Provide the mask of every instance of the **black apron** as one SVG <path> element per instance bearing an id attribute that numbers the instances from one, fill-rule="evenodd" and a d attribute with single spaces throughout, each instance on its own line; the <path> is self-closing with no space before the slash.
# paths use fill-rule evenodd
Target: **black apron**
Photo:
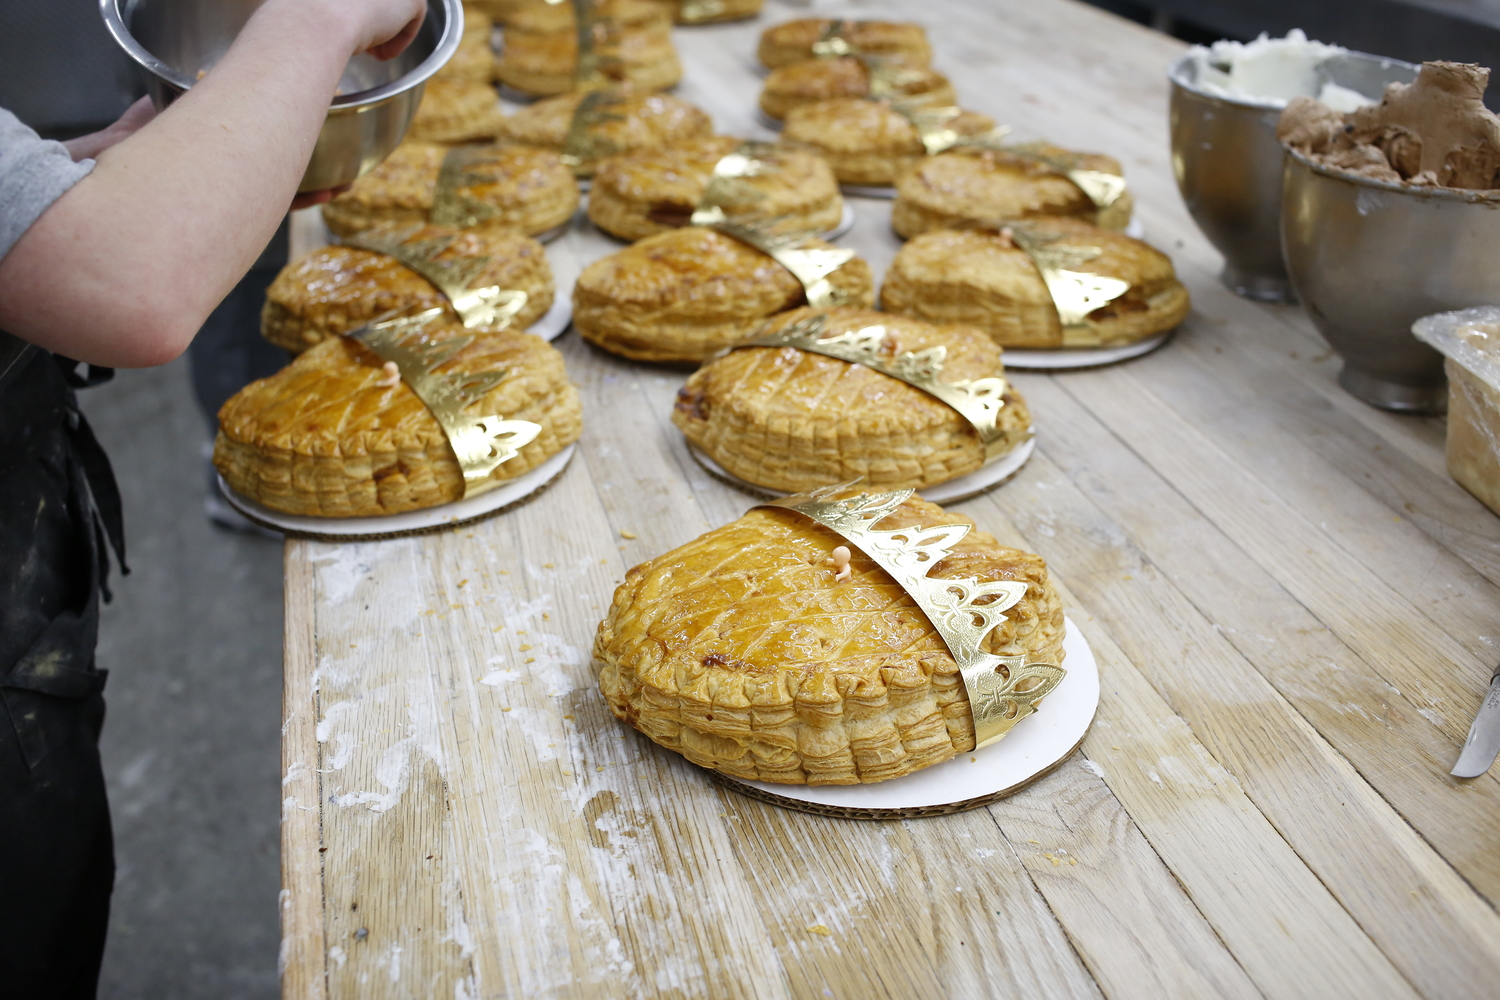
<path id="1" fill-rule="evenodd" d="M 79 365 L 0 334 L 0 994 L 12 999 L 94 997 L 103 948 L 113 876 L 112 838 L 97 743 L 104 716 L 104 673 L 94 666 L 100 601 L 107 598 L 108 548 L 112 547 L 124 570 L 121 501 L 107 459 L 77 405 L 74 389 L 108 379 L 110 370 L 91 368 L 81 377 Z"/>

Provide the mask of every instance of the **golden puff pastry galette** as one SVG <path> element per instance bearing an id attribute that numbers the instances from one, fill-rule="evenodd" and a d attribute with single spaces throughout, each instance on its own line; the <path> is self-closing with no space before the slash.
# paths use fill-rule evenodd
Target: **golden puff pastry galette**
<path id="1" fill-rule="evenodd" d="M 615 716 L 694 763 L 742 779 L 784 784 L 849 785 L 901 777 L 975 749 L 974 718 L 960 667 L 927 616 L 891 576 L 855 548 L 847 579 L 838 579 L 831 551 L 846 543 L 840 535 L 788 509 L 759 508 L 674 550 L 629 570 L 596 634 L 593 654 L 602 692 Z M 987 653 L 1026 656 L 1029 662 L 1061 663 L 1065 624 L 1062 604 L 1042 557 L 1000 545 L 993 536 L 974 528 L 928 573 L 929 578 L 1024 582 L 1024 595 L 981 642 Z M 877 523 L 882 530 L 921 529 L 974 522 L 913 496 Z"/>
<path id="2" fill-rule="evenodd" d="M 1036 263 L 1014 239 L 994 230 L 938 230 L 913 238 L 896 254 L 880 290 L 883 309 L 935 323 L 964 323 L 985 331 L 998 344 L 1006 348 L 1051 349 L 1067 346 L 1056 305 Z M 1054 248 L 1075 251 L 1070 270 L 1117 279 L 1128 284 L 1128 290 L 1088 314 L 1088 324 L 1099 346 L 1119 346 L 1142 340 L 1178 326 L 1190 311 L 1189 293 L 1177 279 L 1170 258 L 1143 242 L 1075 219 L 1043 217 L 1025 222 L 1026 231 Z"/>
<path id="3" fill-rule="evenodd" d="M 550 150 L 577 162 L 569 163 L 577 176 L 592 177 L 599 160 L 639 150 L 655 148 L 712 135 L 712 120 L 698 107 L 670 95 L 617 92 L 590 94 L 571 93 L 541 100 L 505 119 L 504 135 L 508 141 Z"/>
<path id="4" fill-rule="evenodd" d="M 524 94 L 551 96 L 575 90 L 579 38 L 570 18 L 567 27 L 535 30 L 518 17 L 504 29 L 505 44 L 495 71 L 497 80 Z M 635 5 L 651 18 L 640 23 L 618 23 L 609 31 L 600 30 L 596 49 L 599 57 L 607 63 L 609 76 L 630 83 L 640 92 L 672 88 L 682 79 L 682 65 L 671 40 L 670 21 L 656 4 L 643 1 Z M 570 5 L 564 4 L 557 8 L 571 11 Z"/>
<path id="5" fill-rule="evenodd" d="M 589 195 L 588 216 L 599 228 L 622 239 L 632 241 L 689 224 L 695 209 L 702 205 L 717 166 L 727 156 L 738 153 L 755 158 L 757 164 L 752 175 L 723 179 L 714 187 L 715 201 L 728 218 L 776 218 L 784 229 L 815 233 L 825 232 L 840 224 L 844 203 L 832 171 L 821 158 L 809 152 L 747 145 L 732 137 L 711 137 L 610 158 L 601 163 Z"/>
<path id="6" fill-rule="evenodd" d="M 866 97 L 895 98 L 921 95 L 936 104 L 952 104 L 955 100 L 954 90 L 946 77 L 923 64 L 909 63 L 892 57 L 877 63 L 846 56 L 805 60 L 773 70 L 765 80 L 759 103 L 761 110 L 772 119 L 783 120 L 793 108 L 836 98 Z"/>
<path id="7" fill-rule="evenodd" d="M 291 514 L 330 517 L 375 516 L 431 507 L 463 498 L 465 477 L 444 430 L 425 403 L 370 350 L 352 338 L 334 337 L 307 351 L 274 376 L 251 383 L 222 406 L 213 462 L 232 490 L 273 510 Z M 568 381 L 561 354 L 540 338 L 519 332 L 477 333 L 458 325 L 430 325 L 424 333 L 436 340 L 468 336 L 473 341 L 436 369 L 436 374 L 503 371 L 505 376 L 465 412 L 536 423 L 541 432 L 490 474 L 502 483 L 530 472 L 579 438 L 582 408 L 576 388 Z"/>
<path id="8" fill-rule="evenodd" d="M 734 478 L 775 491 L 795 492 L 857 479 L 876 489 L 926 488 L 973 473 L 1030 438 L 1031 417 L 1024 398 L 1007 385 L 996 423 L 1002 437 L 989 449 L 976 429 L 959 411 L 926 391 L 865 365 L 790 346 L 757 346 L 733 348 L 695 371 L 679 391 L 671 419 L 689 441 Z M 829 337 L 874 328 L 880 333 L 880 357 L 886 361 L 902 353 L 945 348 L 941 382 L 1003 377 L 1001 349 L 981 331 L 970 326 L 943 326 L 865 309 L 843 308 L 828 310 L 802 308 L 776 316 L 754 332 L 759 337 L 821 316 L 818 336 Z"/>
<path id="9" fill-rule="evenodd" d="M 444 192 L 448 211 L 463 217 L 448 224 L 472 221 L 473 228 L 494 229 L 537 235 L 565 222 L 576 212 L 580 199 L 576 179 L 554 151 L 515 145 L 460 150 L 450 159 L 450 148 L 435 144 L 406 141 L 383 162 L 321 208 L 324 219 L 332 233 L 343 238 L 384 223 L 418 224 L 433 221 L 433 210 L 441 179 L 450 188 Z M 449 162 L 449 176 L 443 177 L 445 159 Z"/>
<path id="10" fill-rule="evenodd" d="M 925 65 L 930 63 L 931 51 L 924 29 L 918 24 L 907 22 L 848 20 L 837 21 L 826 18 L 801 18 L 767 28 L 761 35 L 757 53 L 762 64 L 771 69 L 811 59 L 819 54 L 813 47 L 821 42 L 862 54 L 901 57 L 914 64 Z"/>
<path id="11" fill-rule="evenodd" d="M 840 183 L 867 186 L 892 186 L 898 176 L 917 165 L 927 154 L 917 127 L 888 102 L 859 98 L 837 98 L 791 108 L 786 117 L 781 140 L 788 145 L 809 149 L 827 161 Z M 965 137 L 977 136 L 996 128 L 993 118 L 965 110 L 946 123 L 948 128 Z"/>
<path id="12" fill-rule="evenodd" d="M 1078 154 L 1055 147 L 1038 145 L 1032 148 L 1048 160 L 1018 153 L 971 150 L 948 152 L 924 159 L 898 178 L 891 225 L 899 235 L 908 238 L 937 229 L 958 228 L 1037 216 L 1070 216 L 1118 230 L 1128 226 L 1133 206 L 1132 194 L 1125 190 L 1107 209 L 1101 209 L 1080 186 L 1058 167 L 1063 165 L 1119 178 L 1122 172 L 1117 160 L 1098 154 Z"/>
<path id="13" fill-rule="evenodd" d="M 358 247 L 330 245 L 317 249 L 286 265 L 269 286 L 262 312 L 262 334 L 271 342 L 295 354 L 368 323 L 387 313 L 412 314 L 435 307 L 443 308 L 451 321 L 459 320 L 444 293 L 429 280 L 392 256 Z M 470 288 L 493 286 L 526 293 L 526 302 L 510 322 L 510 328 L 523 331 L 550 309 L 554 296 L 553 276 L 542 246 L 530 237 L 499 231 L 456 231 L 434 226 L 418 226 L 401 233 L 408 244 L 447 240 L 448 246 L 434 256 L 439 263 L 486 258 L 469 283 Z"/>
<path id="14" fill-rule="evenodd" d="M 408 141 L 443 143 L 466 143 L 492 140 L 500 133 L 505 119 L 497 94 L 489 83 L 470 79 L 434 79 L 426 83 L 423 96 L 407 134 Z"/>
<path id="15" fill-rule="evenodd" d="M 766 253 L 716 230 L 703 227 L 685 227 L 649 237 L 585 267 L 574 288 L 574 326 L 585 339 L 606 350 L 635 360 L 674 363 L 695 363 L 744 338 L 761 319 L 805 304 L 807 291 L 797 277 Z M 826 276 L 838 296 L 852 305 L 869 306 L 874 298 L 869 264 L 856 256 Z M 828 243 L 809 239 L 806 249 L 832 250 Z"/>

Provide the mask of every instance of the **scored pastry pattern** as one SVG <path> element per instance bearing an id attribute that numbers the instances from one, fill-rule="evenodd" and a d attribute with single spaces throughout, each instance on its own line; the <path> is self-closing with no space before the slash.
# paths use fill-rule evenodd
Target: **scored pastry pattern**
<path id="1" fill-rule="evenodd" d="M 888 330 L 882 325 L 872 325 L 833 336 L 822 336 L 830 317 L 825 313 L 818 313 L 795 321 L 780 329 L 751 338 L 730 349 L 790 346 L 867 367 L 919 389 L 941 400 L 960 414 L 973 426 L 985 447 L 987 462 L 998 458 L 1029 438 L 1031 434 L 1009 435 L 998 425 L 1008 386 L 1004 377 L 995 376 L 952 382 L 941 381 L 947 347 L 940 345 L 917 351 L 905 351 L 887 360 L 882 350 Z"/>
<path id="2" fill-rule="evenodd" d="M 474 497 L 502 484 L 489 475 L 539 435 L 543 427 L 526 420 L 509 420 L 497 415 L 470 416 L 463 411 L 508 377 L 508 370 L 438 374 L 434 371 L 474 341 L 470 334 L 438 341 L 427 339 L 423 330 L 442 315 L 441 309 L 431 309 L 412 317 L 400 317 L 372 324 L 348 334 L 384 360 L 395 365 L 403 382 L 422 400 L 442 428 L 465 476 L 464 498 Z"/>
<path id="3" fill-rule="evenodd" d="M 1037 703 L 1059 685 L 1066 671 L 1057 664 L 1030 662 L 1025 655 L 1004 656 L 983 651 L 983 638 L 1005 620 L 1005 612 L 1023 599 L 1028 585 L 1015 581 L 982 581 L 966 578 L 928 578 L 928 571 L 948 555 L 972 527 L 964 523 L 882 530 L 874 526 L 914 493 L 909 489 L 832 499 L 838 494 L 848 492 L 854 484 L 843 483 L 757 505 L 789 509 L 839 534 L 884 569 L 924 612 L 958 664 L 970 704 L 977 750 L 1000 739 L 1018 722 L 1035 711 Z"/>
<path id="4" fill-rule="evenodd" d="M 759 250 L 776 260 L 802 284 L 808 305 L 823 308 L 831 308 L 845 303 L 848 292 L 830 283 L 828 276 L 856 257 L 854 249 L 842 248 L 822 249 L 808 246 L 809 234 L 777 232 L 778 217 L 760 220 L 742 221 L 726 220 L 713 224 L 710 228 Z"/>

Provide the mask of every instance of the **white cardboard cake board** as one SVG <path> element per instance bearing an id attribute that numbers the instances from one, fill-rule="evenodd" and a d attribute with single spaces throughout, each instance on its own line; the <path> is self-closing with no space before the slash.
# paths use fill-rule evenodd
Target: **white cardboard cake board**
<path id="1" fill-rule="evenodd" d="M 218 487 L 229 503 L 248 519 L 265 527 L 298 537 L 329 541 L 379 540 L 435 532 L 485 519 L 538 495 L 561 475 L 576 450 L 576 443 L 553 456 L 529 473 L 479 496 L 425 509 L 384 516 L 341 518 L 292 515 L 273 510 L 235 492 L 218 476 Z"/>
<path id="2" fill-rule="evenodd" d="M 941 504 L 956 503 L 980 494 L 1001 484 L 1013 476 L 1030 458 L 1035 448 L 1035 434 L 1030 438 L 999 459 L 966 476 L 920 490 L 919 495 L 931 502 Z M 734 476 L 691 442 L 687 442 L 688 449 L 695 461 L 715 478 L 754 496 L 762 498 L 776 498 L 790 495 L 785 491 L 759 486 Z"/>
<path id="3" fill-rule="evenodd" d="M 1131 344 L 1115 347 L 1080 349 L 1032 350 L 1006 348 L 1003 353 L 1003 363 L 1007 369 L 1026 370 L 1064 370 L 1094 367 L 1116 363 L 1138 357 L 1151 352 L 1165 343 L 1172 336 L 1171 331 Z"/>
<path id="4" fill-rule="evenodd" d="M 1098 666 L 1086 639 L 1071 620 L 1066 621 L 1064 675 L 1057 688 L 1039 704 L 1035 713 L 1019 722 L 998 743 L 900 778 L 869 784 L 841 786 L 786 785 L 742 780 L 713 772 L 713 777 L 732 790 L 782 807 L 847 818 L 887 819 L 949 814 L 985 805 L 1023 788 L 1067 759 L 1081 742 L 1094 717 L 1100 693 Z"/>

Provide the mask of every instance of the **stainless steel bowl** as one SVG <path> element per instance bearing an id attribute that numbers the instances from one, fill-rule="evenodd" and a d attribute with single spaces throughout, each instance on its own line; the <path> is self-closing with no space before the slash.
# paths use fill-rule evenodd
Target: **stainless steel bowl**
<path id="1" fill-rule="evenodd" d="M 1190 53 L 1175 61 L 1167 72 L 1171 86 L 1170 119 L 1173 166 L 1179 189 L 1196 224 L 1226 259 L 1220 279 L 1236 293 L 1259 301 L 1295 302 L 1283 264 L 1279 231 L 1282 190 L 1282 150 L 1275 134 L 1282 107 L 1277 102 L 1230 99 L 1203 92 L 1199 82 L 1200 58 Z M 1319 85 L 1328 80 L 1372 97 L 1379 97 L 1388 83 L 1414 80 L 1419 67 L 1400 61 L 1353 52 L 1326 59 L 1318 69 Z"/>
<path id="2" fill-rule="evenodd" d="M 404 137 L 420 101 L 426 80 L 453 56 L 462 34 L 463 20 L 461 0 L 428 0 L 428 12 L 417 38 L 400 56 L 384 62 L 363 54 L 350 59 L 298 191 L 317 191 L 350 183 L 384 159 Z M 140 67 L 156 108 L 165 108 L 219 60 L 263 0 L 100 0 L 102 16 L 111 34 Z"/>
<path id="3" fill-rule="evenodd" d="M 1500 302 L 1500 195 L 1490 192 L 1418 188 L 1357 177 L 1320 166 L 1291 150 L 1285 159 L 1282 237 L 1289 279 L 1318 329 L 1345 361 L 1339 379 L 1342 386 L 1358 398 L 1384 409 L 1413 412 L 1441 412 L 1446 402 L 1442 355 L 1411 335 L 1412 324 L 1423 315 Z"/>

